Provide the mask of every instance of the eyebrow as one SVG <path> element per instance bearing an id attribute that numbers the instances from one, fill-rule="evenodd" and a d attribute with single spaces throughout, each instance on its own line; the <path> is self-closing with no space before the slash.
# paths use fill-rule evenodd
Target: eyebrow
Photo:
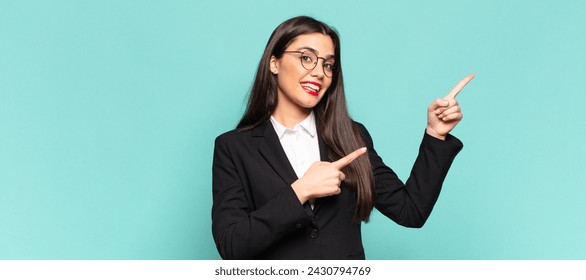
<path id="1" fill-rule="evenodd" d="M 305 50 L 303 49 L 313 51 L 315 53 L 319 55 L 319 51 L 318 51 L 315 49 L 311 47 L 303 46 L 305 47 L 300 47 L 296 49 L 299 50 Z M 327 59 L 331 58 L 335 58 L 335 55 L 331 54 L 325 57 Z"/>

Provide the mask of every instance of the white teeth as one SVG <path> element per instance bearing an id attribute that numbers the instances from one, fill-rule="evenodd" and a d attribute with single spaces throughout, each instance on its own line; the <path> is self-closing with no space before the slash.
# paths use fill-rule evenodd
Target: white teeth
<path id="1" fill-rule="evenodd" d="M 302 86 L 310 89 L 314 91 L 319 92 L 320 88 L 320 87 L 317 86 L 312 84 L 307 83 L 303 83 L 305 84 L 302 84 Z"/>

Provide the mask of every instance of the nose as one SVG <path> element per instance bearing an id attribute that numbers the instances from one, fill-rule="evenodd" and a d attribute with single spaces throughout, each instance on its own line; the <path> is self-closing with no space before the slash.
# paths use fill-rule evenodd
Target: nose
<path id="1" fill-rule="evenodd" d="M 323 68 L 323 64 L 325 61 L 325 59 L 320 57 L 318 57 L 316 63 L 316 64 L 313 70 L 311 70 L 311 75 L 320 79 L 324 79 L 323 78 L 325 74 Z M 323 60 L 321 64 L 320 63 L 320 59 L 322 59 Z"/>

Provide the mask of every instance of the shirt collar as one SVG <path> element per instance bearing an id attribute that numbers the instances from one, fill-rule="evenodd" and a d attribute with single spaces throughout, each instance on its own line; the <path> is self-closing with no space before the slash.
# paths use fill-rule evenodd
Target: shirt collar
<path id="1" fill-rule="evenodd" d="M 312 110 L 308 117 L 296 125 L 291 129 L 288 128 L 279 123 L 272 115 L 270 118 L 270 120 L 280 140 L 284 134 L 287 130 L 298 131 L 300 128 L 306 131 L 311 137 L 315 136 L 317 131 L 316 126 L 315 116 Z"/>

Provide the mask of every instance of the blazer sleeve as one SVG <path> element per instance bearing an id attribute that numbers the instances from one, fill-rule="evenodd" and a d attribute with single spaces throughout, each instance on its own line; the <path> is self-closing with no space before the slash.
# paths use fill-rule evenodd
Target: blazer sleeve
<path id="1" fill-rule="evenodd" d="M 245 187 L 244 176 L 238 166 L 245 163 L 240 162 L 234 157 L 230 148 L 220 136 L 215 141 L 212 172 L 213 195 L 212 218 L 212 231 L 218 251 L 223 259 L 252 259 L 260 253 L 288 234 L 311 223 L 311 218 L 300 203 L 292 188 L 285 188 L 272 197 L 268 202 L 258 209 L 254 208 L 251 197 Z"/>
<path id="2" fill-rule="evenodd" d="M 429 216 L 439 196 L 443 182 L 454 159 L 463 147 L 462 141 L 453 136 L 448 134 L 445 141 L 433 137 L 425 133 L 419 148 L 418 154 L 406 184 L 401 181 L 393 170 L 387 166 L 376 152 L 371 136 L 363 125 L 358 124 L 367 145 L 375 179 L 375 207 L 383 214 L 397 223 L 407 227 L 422 227 Z"/>

